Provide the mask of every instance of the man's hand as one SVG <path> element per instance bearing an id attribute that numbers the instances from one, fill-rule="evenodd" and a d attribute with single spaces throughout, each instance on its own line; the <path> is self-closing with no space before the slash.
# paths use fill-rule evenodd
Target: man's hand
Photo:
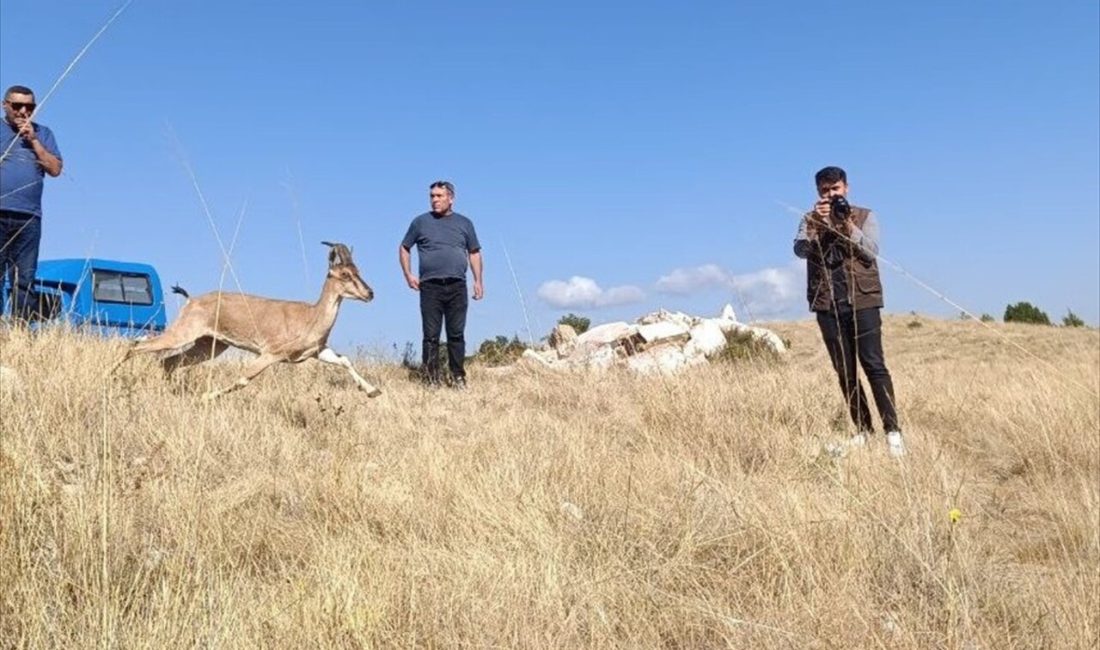
<path id="1" fill-rule="evenodd" d="M 37 135 L 35 131 L 33 123 L 30 119 L 21 118 L 17 118 L 16 121 L 19 136 L 23 138 L 27 144 L 33 144 L 37 139 Z"/>
<path id="2" fill-rule="evenodd" d="M 483 283 L 479 280 L 474 282 L 473 299 L 476 300 L 481 300 L 484 295 Z"/>
<path id="3" fill-rule="evenodd" d="M 815 205 L 813 210 L 805 216 L 807 235 L 809 239 L 816 240 L 821 233 L 829 229 L 828 219 L 831 212 L 831 207 L 829 202 L 824 200 L 819 200 Z"/>
<path id="4" fill-rule="evenodd" d="M 834 231 L 847 236 L 851 234 L 854 223 L 851 216 L 843 222 L 839 223 L 831 218 L 832 211 L 831 206 L 831 200 L 827 198 L 820 198 L 815 204 L 814 209 L 808 216 L 808 224 L 809 230 L 818 233 L 829 230 Z"/>
<path id="5" fill-rule="evenodd" d="M 420 285 L 419 279 L 415 276 L 411 274 L 406 274 L 405 278 L 408 285 L 411 289 L 415 291 L 419 291 Z"/>

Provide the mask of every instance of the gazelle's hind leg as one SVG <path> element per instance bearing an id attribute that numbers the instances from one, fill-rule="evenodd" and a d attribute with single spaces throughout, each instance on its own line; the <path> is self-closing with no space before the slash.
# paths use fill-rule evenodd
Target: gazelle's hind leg
<path id="1" fill-rule="evenodd" d="M 373 398 L 381 395 L 382 391 L 372 385 L 360 376 L 347 358 L 337 353 L 330 348 L 327 347 L 319 353 L 317 358 L 321 361 L 327 363 L 345 367 L 350 373 L 360 389 L 366 391 L 369 397 Z"/>
<path id="2" fill-rule="evenodd" d="M 170 357 L 186 349 L 197 338 L 190 332 L 170 328 L 158 336 L 142 341 L 138 341 L 129 348 L 121 359 L 110 368 L 107 375 L 111 375 L 126 361 L 137 354 L 153 352 L 176 351 L 168 353 Z"/>
<path id="3" fill-rule="evenodd" d="M 272 365 L 283 360 L 283 357 L 266 354 L 261 354 L 247 366 L 241 376 L 236 382 L 225 388 L 218 390 L 209 391 L 203 395 L 203 400 L 208 401 L 248 385 L 252 379 Z"/>
<path id="4" fill-rule="evenodd" d="M 179 353 L 161 358 L 161 364 L 166 375 L 171 376 L 176 370 L 198 364 L 215 358 L 226 351 L 231 345 L 210 336 L 205 336 L 196 340 L 191 348 Z"/>

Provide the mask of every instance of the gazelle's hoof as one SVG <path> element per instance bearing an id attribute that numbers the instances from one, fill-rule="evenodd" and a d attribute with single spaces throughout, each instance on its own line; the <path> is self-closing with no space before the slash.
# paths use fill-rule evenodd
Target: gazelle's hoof
<path id="1" fill-rule="evenodd" d="M 371 398 L 375 398 L 381 395 L 382 391 L 378 388 L 374 388 L 372 391 L 368 392 L 368 397 Z"/>

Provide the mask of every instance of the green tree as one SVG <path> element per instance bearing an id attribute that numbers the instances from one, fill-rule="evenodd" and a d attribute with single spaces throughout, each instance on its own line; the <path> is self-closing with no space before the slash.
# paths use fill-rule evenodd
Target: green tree
<path id="1" fill-rule="evenodd" d="M 578 335 L 583 333 L 589 329 L 592 321 L 588 318 L 571 313 L 559 318 L 558 324 L 570 325 Z"/>
<path id="2" fill-rule="evenodd" d="M 993 316 L 987 313 L 983 313 L 980 318 L 981 322 L 994 322 L 994 319 L 995 320 Z"/>
<path id="3" fill-rule="evenodd" d="M 1067 310 L 1067 315 L 1063 319 L 1062 324 L 1066 327 L 1084 327 L 1085 325 L 1084 321 L 1070 310 Z"/>
<path id="4" fill-rule="evenodd" d="M 1027 302 L 1020 301 L 1014 305 L 1007 305 L 1003 319 L 1005 323 L 1012 322 L 1050 325 L 1051 323 L 1047 314 L 1038 308 Z"/>
<path id="5" fill-rule="evenodd" d="M 510 339 L 504 335 L 499 335 L 494 338 L 483 341 L 479 347 L 476 359 L 490 366 L 506 365 L 515 362 L 528 347 L 516 336 Z"/>

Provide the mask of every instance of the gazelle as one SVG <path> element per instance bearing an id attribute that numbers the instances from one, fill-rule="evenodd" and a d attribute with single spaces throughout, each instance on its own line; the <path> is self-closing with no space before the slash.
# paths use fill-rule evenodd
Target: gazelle
<path id="1" fill-rule="evenodd" d="M 374 292 L 361 278 L 347 246 L 339 243 L 321 242 L 330 247 L 328 274 L 316 304 L 267 298 L 237 293 L 212 292 L 187 300 L 175 321 L 160 335 L 133 345 L 108 373 L 112 373 L 128 359 L 139 353 L 162 352 L 161 364 L 168 375 L 178 369 L 212 359 L 234 346 L 260 355 L 246 366 L 240 378 L 228 387 L 204 393 L 203 399 L 211 399 L 245 386 L 268 367 L 278 362 L 299 363 L 311 358 L 345 367 L 361 390 L 367 391 L 369 397 L 376 397 L 382 393 L 358 374 L 348 359 L 329 348 L 327 341 L 343 299 L 347 298 L 370 302 Z M 173 290 L 188 297 L 185 291 L 177 287 Z"/>

